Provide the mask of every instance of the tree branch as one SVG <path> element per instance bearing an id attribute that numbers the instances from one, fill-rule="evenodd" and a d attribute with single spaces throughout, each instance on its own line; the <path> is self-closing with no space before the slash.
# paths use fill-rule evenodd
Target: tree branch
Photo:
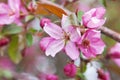
<path id="1" fill-rule="evenodd" d="M 120 42 L 120 34 L 106 27 L 103 26 L 98 29 L 101 30 L 101 32 L 107 36 L 108 36 L 113 39 L 119 42 Z"/>

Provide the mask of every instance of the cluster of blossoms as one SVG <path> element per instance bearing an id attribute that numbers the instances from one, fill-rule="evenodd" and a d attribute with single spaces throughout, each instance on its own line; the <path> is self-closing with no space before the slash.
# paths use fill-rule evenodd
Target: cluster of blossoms
<path id="1" fill-rule="evenodd" d="M 2 3 L 0 3 L 0 25 L 3 26 L 1 25 L 6 25 L 10 24 L 15 23 L 19 25 L 22 25 L 21 21 L 20 23 L 20 18 L 27 14 L 27 10 L 22 6 L 21 0 L 8 0 L 8 4 Z"/>
<path id="2" fill-rule="evenodd" d="M 67 24 L 67 22 L 68 16 L 63 15 L 61 22 L 61 27 L 53 23 L 48 19 L 42 19 L 40 24 L 43 28 L 43 29 L 50 37 L 41 38 L 43 39 L 40 42 L 40 46 L 43 51 L 45 51 L 45 53 L 48 57 L 50 54 L 53 58 L 59 51 L 64 50 L 69 57 L 73 60 L 75 60 L 79 58 L 80 52 L 82 52 L 85 57 L 90 58 L 95 57 L 103 52 L 105 45 L 101 38 L 101 32 L 98 30 L 97 29 L 102 26 L 105 22 L 105 18 L 104 20 L 103 17 L 105 13 L 105 9 L 101 7 L 100 8 L 96 8 L 92 9 L 84 14 L 82 17 L 82 19 L 81 23 L 84 24 L 81 26 L 84 26 L 84 31 L 83 33 L 82 28 L 78 27 L 74 26 L 76 25 Z"/>

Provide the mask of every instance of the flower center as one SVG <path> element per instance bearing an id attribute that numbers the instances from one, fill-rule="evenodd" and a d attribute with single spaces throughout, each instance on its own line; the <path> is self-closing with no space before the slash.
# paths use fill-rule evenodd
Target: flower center
<path id="1" fill-rule="evenodd" d="M 90 45 L 90 44 L 89 40 L 86 39 L 82 41 L 82 46 L 87 47 Z"/>

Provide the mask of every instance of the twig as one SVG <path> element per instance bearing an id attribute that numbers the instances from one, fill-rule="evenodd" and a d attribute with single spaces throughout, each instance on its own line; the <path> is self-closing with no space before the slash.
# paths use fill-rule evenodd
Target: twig
<path id="1" fill-rule="evenodd" d="M 108 36 L 113 39 L 119 42 L 120 42 L 120 34 L 106 27 L 102 26 L 103 27 L 100 27 L 101 32 L 107 36 Z"/>

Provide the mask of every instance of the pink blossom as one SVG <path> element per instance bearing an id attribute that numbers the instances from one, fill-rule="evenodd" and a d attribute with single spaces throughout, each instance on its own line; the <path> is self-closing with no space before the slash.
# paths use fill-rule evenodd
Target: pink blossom
<path id="1" fill-rule="evenodd" d="M 93 30 L 91 29 L 92 30 L 87 30 L 83 35 L 81 38 L 81 39 L 78 44 L 79 44 L 80 49 L 81 51 L 87 58 L 94 57 L 98 54 L 101 54 L 103 52 L 105 45 L 103 41 L 102 41 L 100 37 L 101 35 L 100 31 Z"/>
<path id="2" fill-rule="evenodd" d="M 12 62 L 8 57 L 2 57 L 4 56 L 0 57 L 0 69 L 13 70 L 15 69 L 15 66 Z"/>
<path id="3" fill-rule="evenodd" d="M 47 49 L 45 49 L 45 53 L 48 57 L 50 54 L 53 58 L 56 54 L 57 53 L 63 49 L 65 49 L 66 54 L 72 59 L 74 60 L 78 58 L 79 56 L 79 52 L 77 48 L 75 43 L 79 40 L 80 36 L 77 32 L 75 27 L 73 26 L 66 26 L 66 21 L 65 21 L 67 17 L 68 16 L 63 16 L 61 26 L 62 24 L 62 28 L 59 26 L 51 22 L 47 23 L 45 23 L 45 26 L 43 28 L 46 33 L 50 35 L 50 39 L 51 38 L 55 39 L 51 41 L 51 40 L 43 38 L 41 42 L 40 40 L 40 46 Z M 48 47 L 45 47 L 46 46 Z"/>
<path id="4" fill-rule="evenodd" d="M 9 24 L 13 23 L 14 22 L 18 24 L 20 24 L 20 21 L 18 20 L 21 14 L 20 15 L 20 10 L 21 12 L 26 13 L 26 12 L 25 8 L 21 6 L 21 2 L 20 1 L 22 0 L 8 0 L 8 4 L 2 3 L 0 3 L 0 25 Z M 24 11 L 25 12 L 23 12 L 23 11 Z"/>
<path id="5" fill-rule="evenodd" d="M 120 47 L 120 43 L 116 43 L 110 50 L 109 52 L 110 54 L 109 53 L 110 56 L 117 65 L 120 66 L 120 49 L 119 51 Z"/>
<path id="6" fill-rule="evenodd" d="M 105 23 L 105 19 L 103 19 L 103 17 L 105 13 L 105 9 L 102 7 L 98 7 L 100 8 L 94 8 L 87 12 L 82 16 L 82 21 L 84 26 L 90 28 L 98 28 L 104 24 Z"/>
<path id="7" fill-rule="evenodd" d="M 1 38 L 0 41 L 0 47 L 2 47 L 8 44 L 9 43 L 9 39 L 7 38 Z"/>
<path id="8" fill-rule="evenodd" d="M 47 23 L 51 22 L 50 19 L 46 18 L 42 18 L 40 22 L 40 26 L 43 28 L 45 25 L 45 23 Z"/>
<path id="9" fill-rule="evenodd" d="M 104 72 L 101 68 L 99 71 L 98 69 L 98 73 L 99 75 L 98 76 L 99 80 L 111 80 L 110 77 L 110 76 L 109 72 L 105 71 Z"/>
<path id="10" fill-rule="evenodd" d="M 58 76 L 54 75 L 50 74 L 52 75 L 47 75 L 46 78 L 46 80 L 58 80 Z"/>
<path id="11" fill-rule="evenodd" d="M 64 72 L 66 76 L 71 77 L 75 77 L 75 76 L 77 72 L 77 67 L 72 63 L 67 64 L 64 68 Z"/>

